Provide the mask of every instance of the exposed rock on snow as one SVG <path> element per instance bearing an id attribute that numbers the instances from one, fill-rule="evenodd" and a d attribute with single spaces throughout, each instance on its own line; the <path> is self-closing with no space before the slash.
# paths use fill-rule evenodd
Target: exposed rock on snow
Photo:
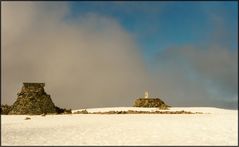
<path id="1" fill-rule="evenodd" d="M 89 114 L 89 113 L 86 109 L 82 109 L 84 110 L 74 111 L 74 114 Z"/>
<path id="2" fill-rule="evenodd" d="M 161 99 L 157 98 L 139 98 L 137 99 L 136 99 L 134 103 L 134 107 L 157 107 L 161 109 L 168 109 L 169 106 L 162 101 Z"/>
<path id="3" fill-rule="evenodd" d="M 57 107 L 58 106 L 55 107 L 57 114 L 71 114 L 71 112 L 72 114 L 71 109 L 68 109 Z"/>
<path id="4" fill-rule="evenodd" d="M 21 115 L 28 114 L 34 115 L 47 114 L 72 114 L 71 109 L 65 109 L 55 106 L 52 100 L 49 95 L 45 92 L 44 88 L 45 84 L 43 83 L 23 83 L 23 86 L 21 90 L 22 91 L 17 94 L 18 95 L 17 99 L 13 105 L 12 106 L 4 105 L 1 106 L 1 114 L 23 114 Z"/>
<path id="5" fill-rule="evenodd" d="M 44 90 L 45 83 L 23 83 L 23 86 L 20 93 L 17 94 L 18 96 L 17 100 L 15 102 L 12 107 L 11 112 L 10 110 L 9 114 L 33 114 L 52 113 L 56 113 L 56 111 L 55 106 L 50 97 Z"/>
<path id="6" fill-rule="evenodd" d="M 98 111 L 94 112 L 89 112 L 85 109 L 83 110 L 74 111 L 73 114 L 204 114 L 201 112 L 195 112 L 180 110 L 182 111 L 157 111 L 159 110 L 155 111 L 150 111 L 134 110 L 120 110 L 116 111 L 112 110 L 106 111 L 100 112 L 102 111 L 96 112 Z"/>
<path id="7" fill-rule="evenodd" d="M 25 120 L 30 120 L 31 118 L 30 117 L 26 117 Z"/>

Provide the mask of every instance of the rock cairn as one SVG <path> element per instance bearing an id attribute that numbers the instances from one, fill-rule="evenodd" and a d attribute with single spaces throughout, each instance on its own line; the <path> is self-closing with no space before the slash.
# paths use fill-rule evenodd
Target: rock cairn
<path id="1" fill-rule="evenodd" d="M 167 109 L 171 106 L 169 106 L 162 101 L 161 99 L 157 98 L 140 98 L 136 99 L 134 103 L 134 107 L 158 107 L 160 109 Z"/>
<path id="2" fill-rule="evenodd" d="M 35 115 L 51 113 L 57 113 L 56 108 L 53 102 L 50 97 L 51 96 L 47 94 L 44 89 L 45 83 L 23 83 L 23 86 L 21 90 L 22 91 L 17 94 L 18 95 L 17 99 L 13 105 L 11 107 L 11 111 L 7 114 L 30 114 Z"/>

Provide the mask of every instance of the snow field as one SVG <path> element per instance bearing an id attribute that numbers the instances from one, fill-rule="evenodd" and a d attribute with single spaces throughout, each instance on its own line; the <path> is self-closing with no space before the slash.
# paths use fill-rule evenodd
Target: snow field
<path id="1" fill-rule="evenodd" d="M 31 116 L 27 115 L 1 115 L 2 127 L 2 134 L 1 132 L 2 145 L 238 145 L 238 119 L 237 110 L 228 110 L 213 108 L 206 108 L 171 108 L 170 111 L 180 110 L 210 113 L 211 114 L 115 114 L 111 115 L 103 114 L 80 114 L 58 115 L 51 115 L 41 116 L 35 115 Z M 116 108 L 103 108 L 87 109 L 87 111 L 95 112 L 98 111 L 119 111 L 123 109 L 132 110 L 131 107 L 120 107 Z M 155 111 L 151 109 L 143 108 L 148 111 Z M 23 120 L 27 117 L 30 117 L 30 120 Z M 136 108 L 142 112 L 144 110 Z"/>

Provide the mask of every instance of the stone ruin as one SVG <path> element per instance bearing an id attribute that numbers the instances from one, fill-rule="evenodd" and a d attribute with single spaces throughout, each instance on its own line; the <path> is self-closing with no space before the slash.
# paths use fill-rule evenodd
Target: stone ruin
<path id="1" fill-rule="evenodd" d="M 23 83 L 23 86 L 20 92 L 16 94 L 18 95 L 17 99 L 11 107 L 11 109 L 9 113 L 7 114 L 30 114 L 34 115 L 50 113 L 57 113 L 56 108 L 56 107 L 50 97 L 51 96 L 47 94 L 44 89 L 45 83 Z"/>
<path id="2" fill-rule="evenodd" d="M 143 98 L 137 98 L 135 101 L 133 106 L 136 107 L 156 107 L 160 109 L 168 109 L 170 106 L 165 103 L 165 102 L 158 98 L 149 98 L 149 96 L 148 92 L 145 92 L 145 97 Z"/>

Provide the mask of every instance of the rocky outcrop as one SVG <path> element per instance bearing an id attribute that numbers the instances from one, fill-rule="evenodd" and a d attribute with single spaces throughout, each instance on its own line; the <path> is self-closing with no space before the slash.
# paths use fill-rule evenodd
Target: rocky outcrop
<path id="1" fill-rule="evenodd" d="M 167 108 L 171 106 L 169 106 L 162 101 L 161 99 L 157 98 L 140 98 L 136 99 L 134 103 L 134 107 L 158 107 L 160 109 L 169 109 Z"/>
<path id="2" fill-rule="evenodd" d="M 44 87 L 46 85 L 43 83 L 23 83 L 23 86 L 21 90 L 22 91 L 17 94 L 18 95 L 17 99 L 13 105 L 12 106 L 11 111 L 7 114 L 31 114 L 35 115 L 40 114 L 46 113 L 44 114 L 51 113 L 56 113 L 56 108 L 49 95 L 44 91 Z"/>
<path id="3" fill-rule="evenodd" d="M 71 109 L 67 109 L 58 107 L 56 105 L 55 110 L 56 108 L 56 113 L 59 114 L 71 114 L 72 113 Z"/>

